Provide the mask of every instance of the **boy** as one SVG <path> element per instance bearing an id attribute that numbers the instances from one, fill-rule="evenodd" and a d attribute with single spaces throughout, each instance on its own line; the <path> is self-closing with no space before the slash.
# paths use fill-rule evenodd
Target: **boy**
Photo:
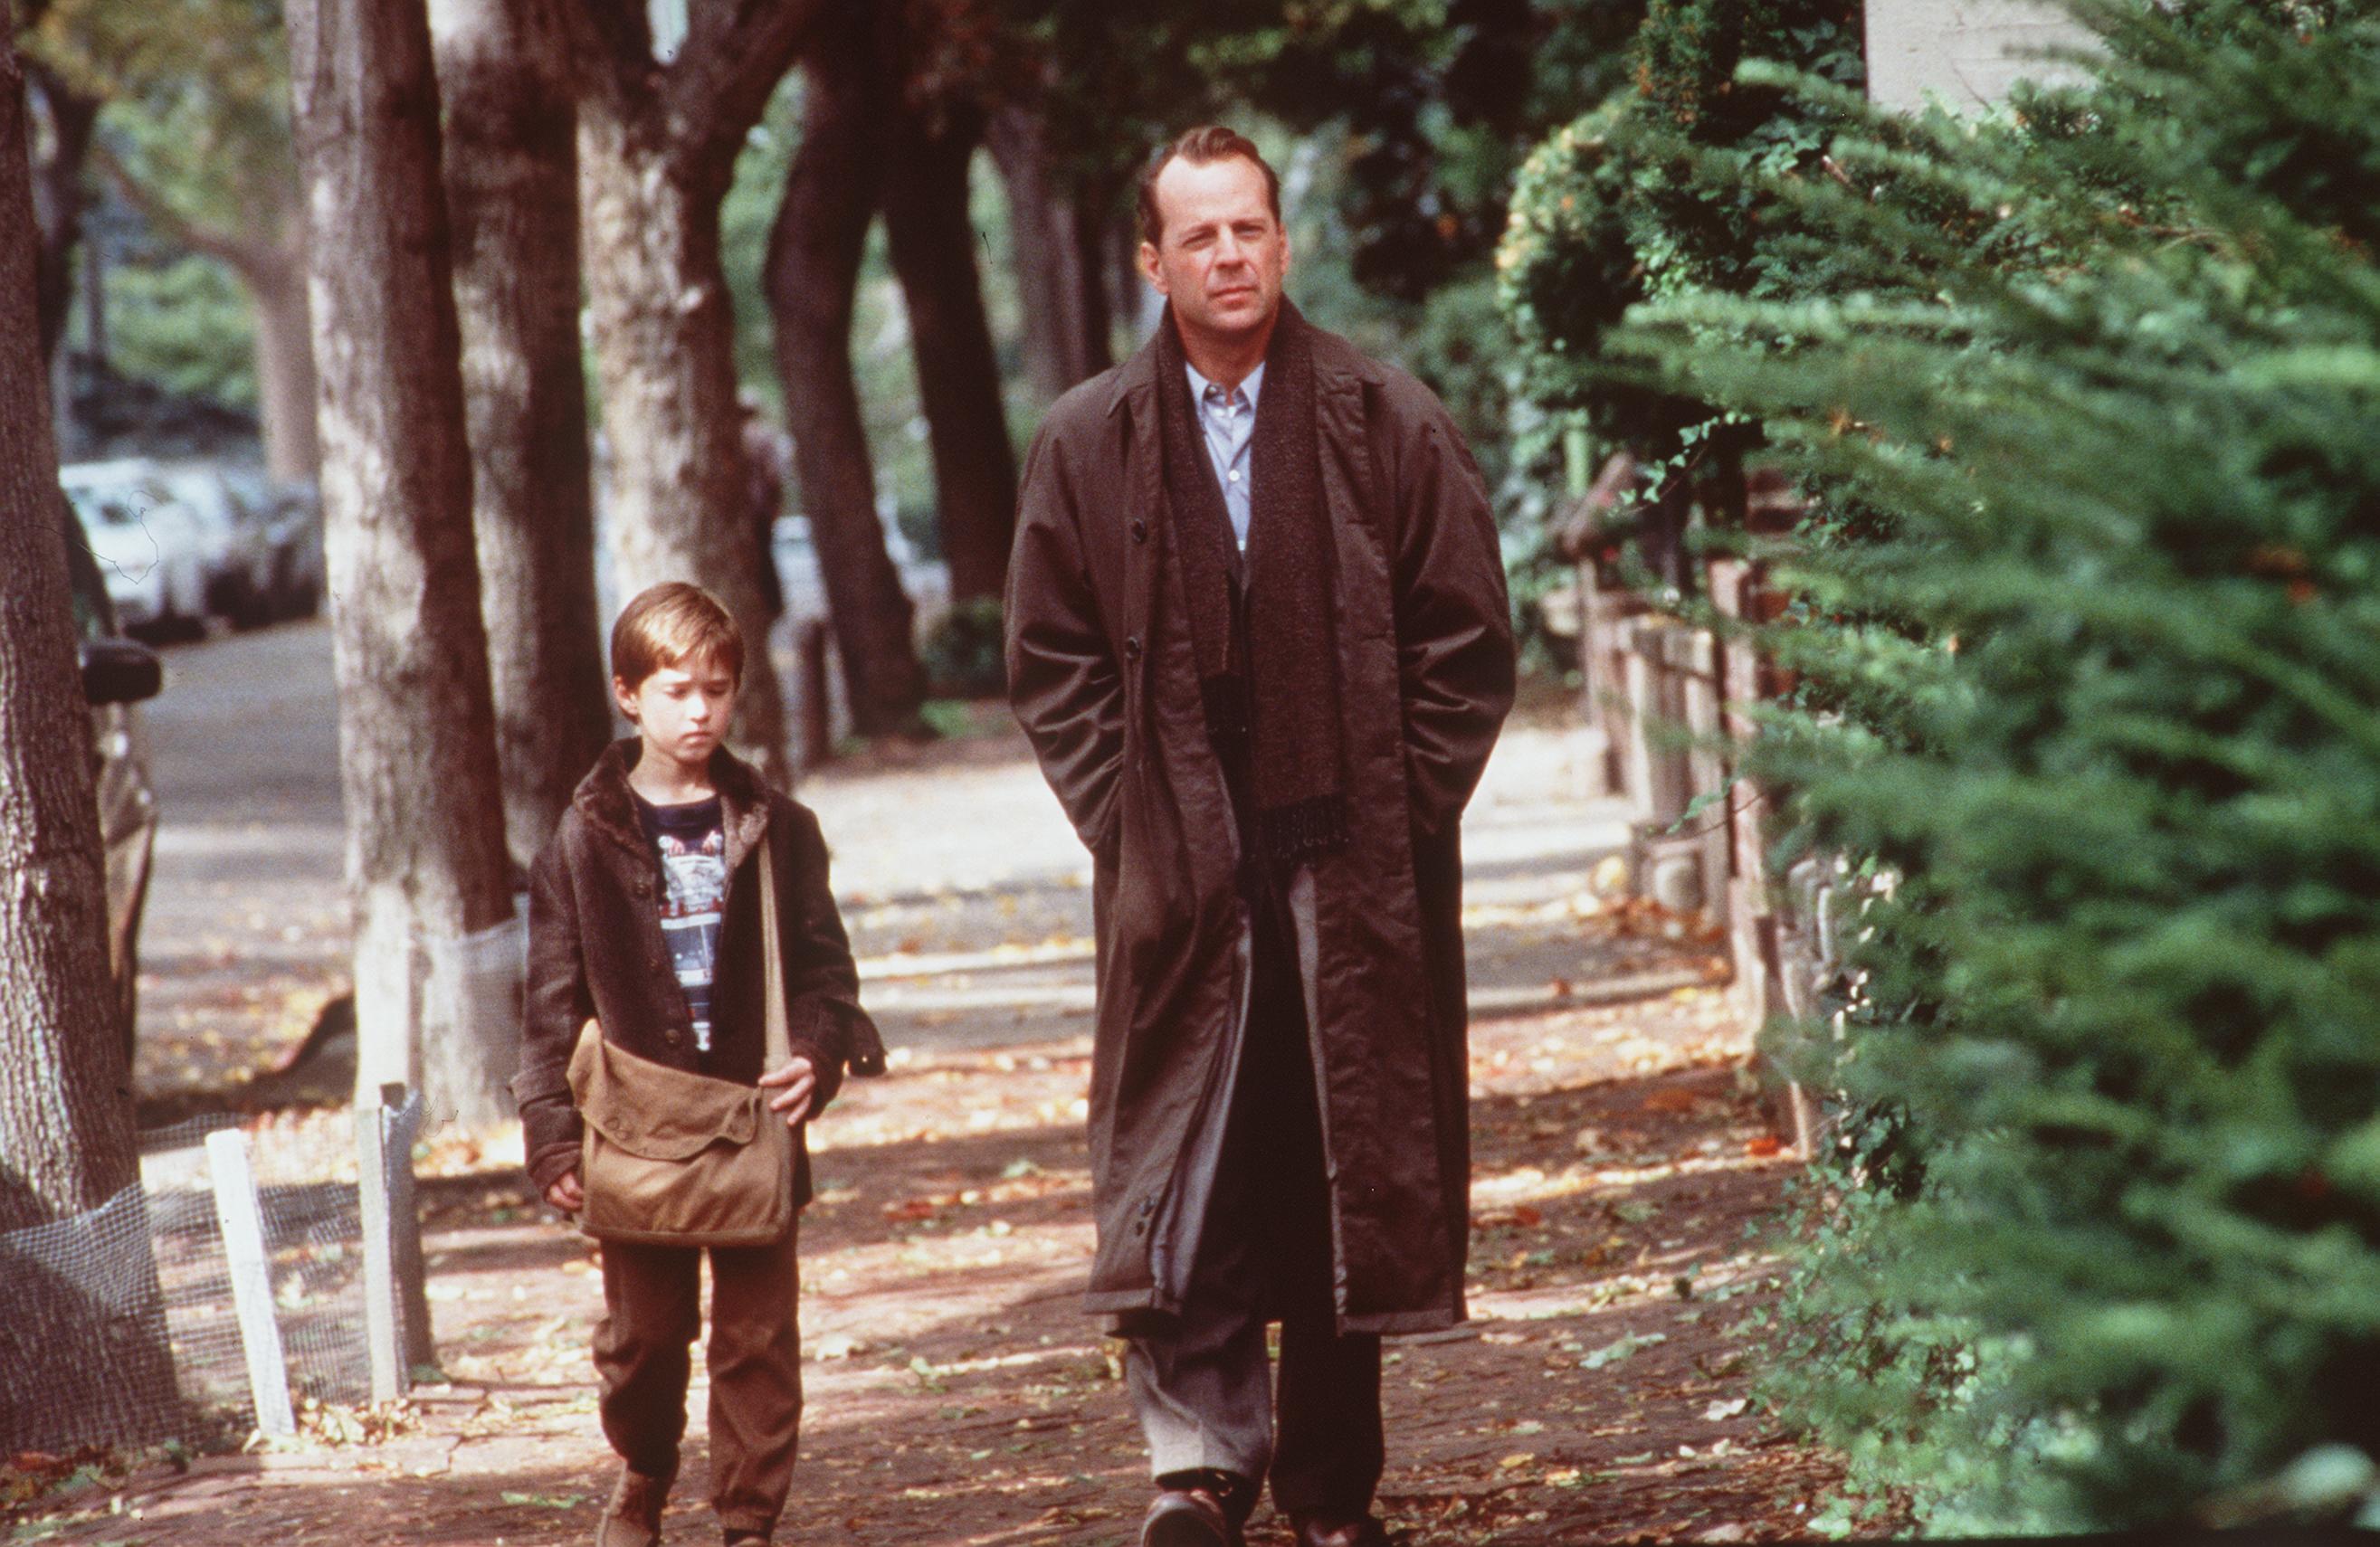
<path id="1" fill-rule="evenodd" d="M 721 747 L 744 668 L 744 643 L 730 613 L 700 587 L 674 582 L 643 591 L 621 612 L 611 639 L 614 698 L 639 735 L 611 746 L 582 782 L 531 876 L 528 999 L 520 1074 L 516 1081 L 531 1179 L 552 1204 L 575 1215 L 584 1203 L 578 1170 L 582 1128 L 565 1073 L 581 1025 L 593 1017 L 607 1042 L 662 1065 L 772 1090 L 769 1105 L 795 1133 L 795 1207 L 809 1200 L 812 1181 L 800 1126 L 832 1100 L 844 1071 L 881 1072 L 882 1043 L 856 999 L 856 973 L 827 880 L 828 858 L 815 816 Z M 729 1547 L 769 1541 L 790 1485 L 800 1409 L 795 1230 L 774 1246 L 711 1247 L 710 1440 L 712 1503 Z M 593 1340 L 603 1432 L 626 1466 L 598 1525 L 597 1547 L 654 1547 L 685 1426 L 690 1346 L 699 1328 L 698 1247 L 606 1241 L 601 1253 L 606 1312 Z M 774 887 L 791 1058 L 778 1069 L 762 1069 L 766 1032 L 760 886 Z"/>

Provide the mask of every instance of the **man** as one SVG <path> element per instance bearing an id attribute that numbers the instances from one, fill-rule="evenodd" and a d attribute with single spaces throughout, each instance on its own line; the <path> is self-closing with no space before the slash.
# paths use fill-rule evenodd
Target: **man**
<path id="1" fill-rule="evenodd" d="M 1463 970 L 1459 925 L 1459 819 L 1512 699 L 1513 654 L 1497 537 L 1476 469 L 1440 404 L 1416 381 L 1305 322 L 1281 292 L 1291 260 L 1273 171 L 1239 134 L 1209 127 L 1187 132 L 1156 157 L 1141 186 L 1142 269 L 1168 306 L 1156 335 L 1130 362 L 1076 388 L 1052 407 L 1026 463 L 1008 603 L 1011 696 L 1051 786 L 1094 856 L 1099 996 L 1089 1106 L 1099 1241 L 1087 1304 L 1128 1338 L 1128 1383 L 1160 1491 L 1142 1527 L 1144 1547 L 1234 1547 L 1265 1478 L 1305 1547 L 1375 1547 L 1388 1539 L 1369 1509 L 1382 1466 L 1379 1335 L 1439 1329 L 1463 1319 L 1468 1173 Z M 1269 1320 L 1282 1323 L 1277 1435 L 1265 1334 Z"/>

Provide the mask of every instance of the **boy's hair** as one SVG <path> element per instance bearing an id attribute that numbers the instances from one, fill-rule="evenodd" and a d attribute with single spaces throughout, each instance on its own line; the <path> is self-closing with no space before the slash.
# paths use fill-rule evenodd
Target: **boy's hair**
<path id="1" fill-rule="evenodd" d="M 729 610 L 709 591 L 686 582 L 668 582 L 647 588 L 629 601 L 615 622 L 611 637 L 612 673 L 633 690 L 656 671 L 692 660 L 713 662 L 724 668 L 740 684 L 746 650 L 741 632 Z"/>
<path id="2" fill-rule="evenodd" d="M 1157 151 L 1146 164 L 1138 184 L 1135 211 L 1140 239 L 1161 248 L 1162 218 L 1157 202 L 1156 185 L 1160 174 L 1176 158 L 1198 166 L 1238 156 L 1254 163 L 1264 175 L 1269 209 L 1278 225 L 1281 221 L 1279 176 L 1251 139 L 1222 125 L 1204 125 L 1186 130 Z"/>

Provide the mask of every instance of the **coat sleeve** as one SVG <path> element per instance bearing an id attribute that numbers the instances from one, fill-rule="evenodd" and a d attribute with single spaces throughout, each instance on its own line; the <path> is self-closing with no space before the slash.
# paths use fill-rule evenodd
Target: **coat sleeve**
<path id="1" fill-rule="evenodd" d="M 781 955 L 788 1001 L 788 1043 L 792 1055 L 809 1058 L 817 1080 L 809 1114 L 815 1118 L 839 1093 L 846 1067 L 853 1072 L 869 1076 L 885 1071 L 885 1051 L 876 1026 L 859 1003 L 856 969 L 830 884 L 830 858 L 815 814 L 789 800 L 781 800 L 771 826 L 791 836 L 790 852 L 777 859 Z"/>
<path id="2" fill-rule="evenodd" d="M 1062 443 L 1047 424 L 1030 452 L 1021 487 L 1017 526 L 1008 580 L 1006 660 L 1012 706 L 1038 758 L 1044 775 L 1085 845 L 1097 852 L 1114 826 L 1123 754 L 1124 685 L 1097 603 L 1079 529 L 1080 514 Z"/>
<path id="3" fill-rule="evenodd" d="M 531 871 L 528 923 L 528 961 L 520 1069 L 512 1085 L 523 1123 L 526 1166 L 540 1192 L 577 1165 L 582 1130 L 565 1072 L 578 1031 L 592 1011 L 578 918 L 565 853 L 566 835 L 556 833 Z"/>
<path id="4" fill-rule="evenodd" d="M 1425 837 L 1439 836 L 1455 826 L 1477 782 L 1514 696 L 1516 659 L 1501 554 L 1492 512 L 1476 465 L 1441 406 L 1431 401 L 1421 423 L 1406 433 L 1397 473 L 1396 621 L 1404 727 L 1415 828 Z"/>

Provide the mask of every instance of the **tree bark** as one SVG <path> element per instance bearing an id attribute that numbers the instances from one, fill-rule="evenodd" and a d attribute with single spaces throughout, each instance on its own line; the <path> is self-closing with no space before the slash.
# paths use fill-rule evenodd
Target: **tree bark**
<path id="1" fill-rule="evenodd" d="M 933 457 L 939 523 L 954 602 L 1002 598 L 1014 525 L 1018 474 L 1005 419 L 999 367 L 981 294 L 969 199 L 969 169 L 982 132 L 982 115 L 965 107 L 912 103 L 899 113 L 882 200 L 890 254 L 904 290 L 919 387 Z"/>
<path id="2" fill-rule="evenodd" d="M 38 241 L 23 92 L 8 0 L 0 0 L 0 1061 L 10 1072 L 0 1083 L 0 1232 L 23 1229 L 100 1208 L 139 1183 L 128 1076 L 109 970 L 106 896 L 91 755 L 92 727 L 80 687 L 35 283 Z M 176 1402 L 162 1305 L 144 1230 L 129 1250 L 136 1291 L 115 1304 L 63 1277 L 11 1273 L 9 1313 L 0 1320 L 0 1364 L 10 1372 L 0 1400 L 0 1449 L 100 1439 L 153 1439 Z"/>
<path id="3" fill-rule="evenodd" d="M 33 207 L 40 236 L 35 275 L 40 346 L 45 362 L 54 356 L 66 330 L 75 287 L 73 258 L 80 235 L 84 200 L 83 175 L 102 101 L 76 91 L 53 70 L 28 63 L 24 74 L 40 93 L 49 130 L 47 152 L 34 166 Z"/>
<path id="4" fill-rule="evenodd" d="M 769 622 L 759 569 L 770 557 L 747 505 L 729 297 L 721 266 L 719 216 L 737 151 L 803 43 L 821 0 L 760 0 L 695 7 L 676 58 L 658 64 L 641 0 L 584 0 L 568 7 L 577 43 L 581 216 L 589 295 L 609 451 L 613 561 L 621 600 L 662 580 L 692 580 L 714 591 L 744 626 L 748 657 L 736 739 L 773 780 L 790 780 L 782 694 L 769 647 Z"/>
<path id="5" fill-rule="evenodd" d="M 229 264 L 249 293 L 255 327 L 254 357 L 259 395 L 259 417 L 267 469 L 276 479 L 310 483 L 321 476 L 321 456 L 316 418 L 318 391 L 303 241 L 294 234 L 283 247 L 269 248 L 260 246 L 254 261 Z"/>
<path id="6" fill-rule="evenodd" d="M 287 8 L 295 133 L 310 226 L 308 244 L 320 381 L 320 423 L 351 892 L 355 914 L 359 1092 L 396 1080 L 419 1087 L 433 1116 L 476 1123 L 510 1114 L 507 1082 L 517 1051 L 488 1031 L 504 1021 L 468 1003 L 459 942 L 509 917 L 501 797 L 476 555 L 449 236 L 441 190 L 438 103 L 423 0 L 292 0 Z"/>
<path id="7" fill-rule="evenodd" d="M 474 514 L 508 846 L 524 870 L 534 860 L 608 739 L 612 724 L 595 593 L 594 535 L 578 322 L 578 262 L 575 106 L 557 0 L 431 0 L 440 90 L 447 108 L 444 183 L 455 238 L 455 285 L 463 341 L 463 384 L 473 473 Z"/>
<path id="8" fill-rule="evenodd" d="M 1116 311 L 1110 301 L 1108 246 L 1111 207 L 1114 202 L 1115 189 L 1100 180 L 1078 179 L 1070 192 L 1071 233 L 1075 252 L 1073 270 L 1077 285 L 1085 335 L 1085 358 L 1093 375 L 1113 365 L 1112 334 Z"/>
<path id="9" fill-rule="evenodd" d="M 1046 130 L 1032 110 L 1011 104 L 993 111 L 985 136 L 1006 191 L 1014 276 L 1023 296 L 1024 343 L 1028 370 L 1038 396 L 1047 403 L 1109 365 L 1104 349 L 1095 351 L 1085 300 L 1081 248 L 1075 233 L 1074 207 L 1050 163 Z"/>
<path id="10" fill-rule="evenodd" d="M 856 731 L 866 735 L 914 731 L 927 686 L 912 636 L 913 606 L 889 557 L 876 507 L 872 465 L 851 365 L 850 338 L 856 280 L 886 142 L 886 99 L 891 83 L 870 18 L 858 0 L 843 0 L 808 59 L 803 136 L 770 237 L 765 281 L 795 463 Z"/>

